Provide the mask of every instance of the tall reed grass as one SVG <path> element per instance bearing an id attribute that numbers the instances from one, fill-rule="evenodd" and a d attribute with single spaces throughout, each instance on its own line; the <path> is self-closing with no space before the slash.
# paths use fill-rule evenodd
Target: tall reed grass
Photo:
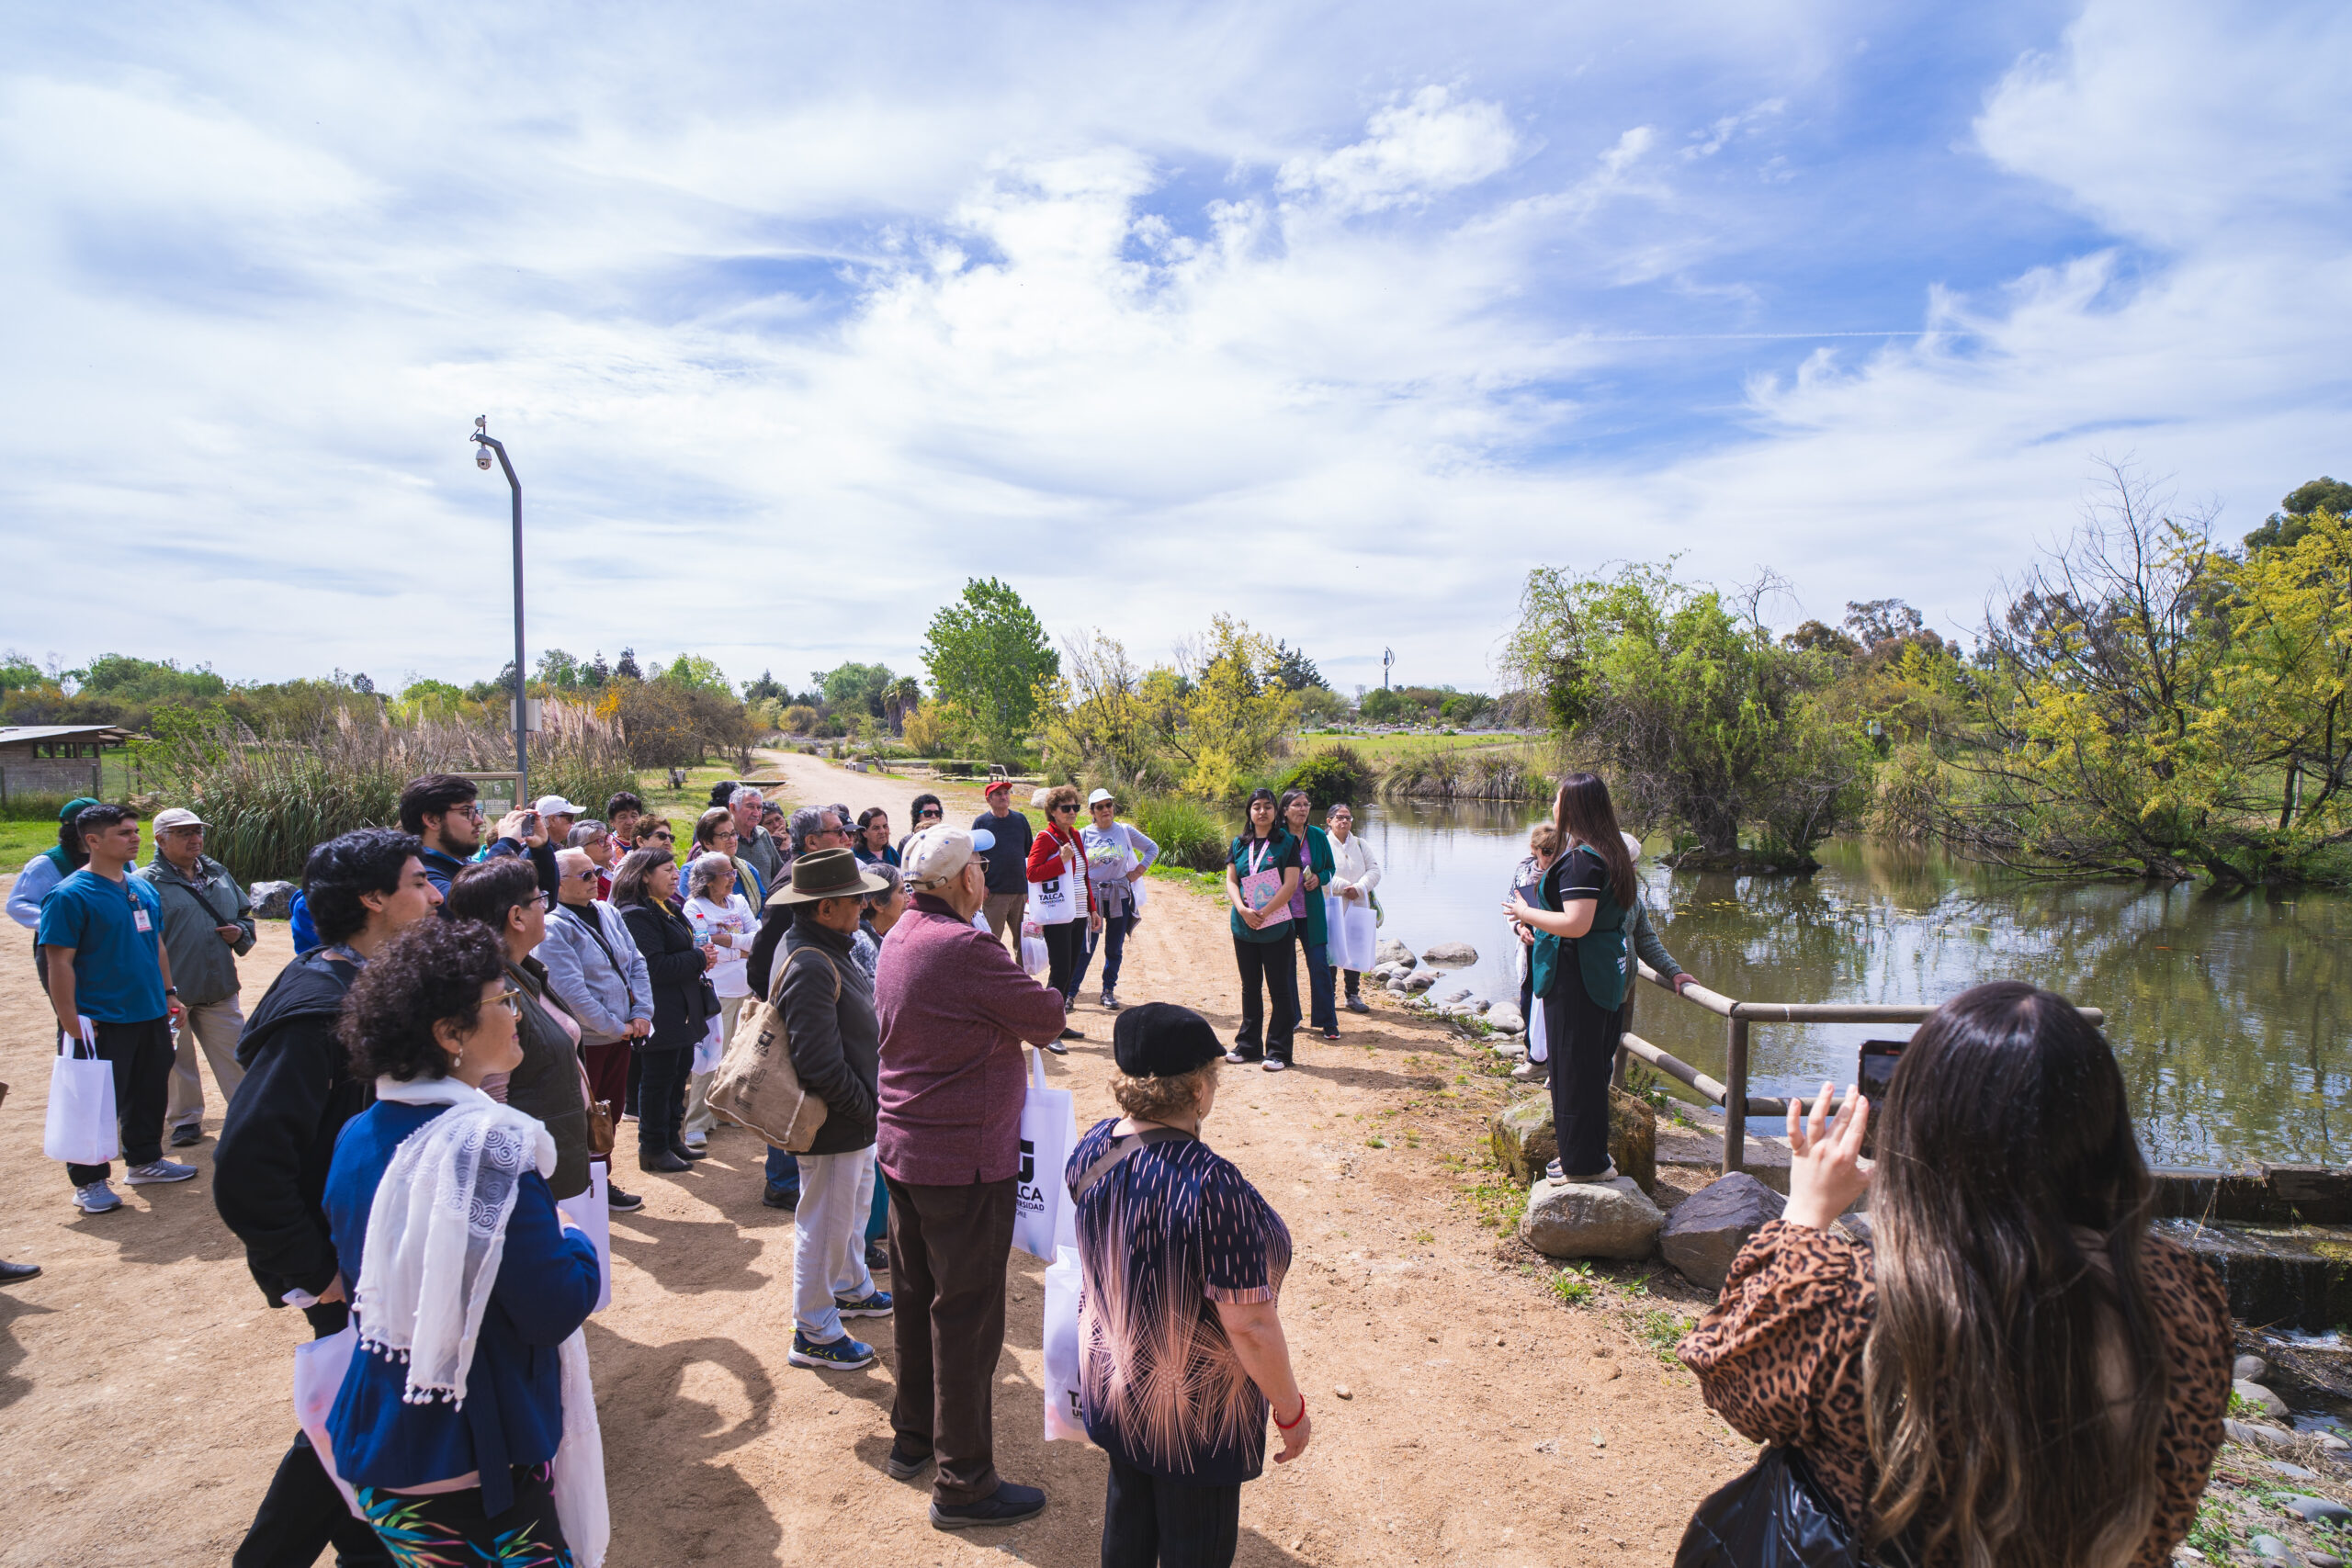
<path id="1" fill-rule="evenodd" d="M 1161 848 L 1161 863 L 1195 871 L 1218 871 L 1226 864 L 1231 834 L 1224 818 L 1211 807 L 1188 797 L 1174 795 L 1143 795 L 1134 802 L 1133 818 L 1137 827 Z"/>
<path id="2" fill-rule="evenodd" d="M 424 718 L 410 722 L 340 710 L 306 733 L 254 732 L 231 720 L 180 730 L 152 746 L 144 759 L 163 782 L 166 798 L 198 808 L 209 826 L 206 850 L 243 880 L 298 877 L 311 847 L 362 826 L 397 826 L 399 795 L 409 780 L 424 773 L 511 771 L 514 760 L 512 733 L 500 725 L 461 718 Z M 543 707 L 544 728 L 531 739 L 531 790 L 562 795 L 595 810 L 611 793 L 636 785 L 619 726 L 576 705 L 549 702 Z"/>
<path id="3" fill-rule="evenodd" d="M 1382 778 L 1381 792 L 1385 797 L 1436 800 L 1539 801 L 1549 798 L 1555 788 L 1554 779 L 1538 768 L 1525 750 L 1517 747 L 1453 748 L 1397 756 Z"/>

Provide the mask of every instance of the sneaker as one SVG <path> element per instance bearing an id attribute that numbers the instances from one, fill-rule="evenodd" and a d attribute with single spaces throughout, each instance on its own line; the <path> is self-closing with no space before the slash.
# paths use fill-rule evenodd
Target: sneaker
<path id="1" fill-rule="evenodd" d="M 1237 1047 L 1226 1053 L 1224 1060 L 1229 1064 L 1241 1065 L 1255 1061 L 1261 1058 L 1246 1055 L 1240 1048 Z"/>
<path id="2" fill-rule="evenodd" d="M 1044 1048 L 1055 1055 L 1066 1056 L 1069 1053 L 1068 1045 L 1061 1039 L 1046 1042 Z"/>
<path id="3" fill-rule="evenodd" d="M 173 1129 L 169 1142 L 171 1147 L 179 1148 L 194 1146 L 203 1141 L 204 1134 L 200 1123 L 190 1123 Z"/>
<path id="4" fill-rule="evenodd" d="M 1372 1010 L 1359 995 L 1350 995 L 1345 1001 L 1346 1010 L 1353 1013 L 1367 1014 Z"/>
<path id="5" fill-rule="evenodd" d="M 608 1184 L 607 1189 L 608 1210 L 612 1213 L 632 1213 L 643 1208 L 644 1200 L 640 1195 L 633 1194 Z"/>
<path id="6" fill-rule="evenodd" d="M 870 1272 L 888 1272 L 889 1269 L 889 1260 L 887 1247 L 878 1242 L 867 1242 L 865 1246 L 864 1260 Z"/>
<path id="7" fill-rule="evenodd" d="M 74 1208 L 85 1214 L 96 1214 L 112 1212 L 122 1206 L 121 1200 L 111 1189 L 107 1180 L 101 1180 L 76 1188 L 74 1201 Z"/>
<path id="8" fill-rule="evenodd" d="M 893 1312 L 892 1295 L 888 1292 L 875 1291 L 863 1298 L 853 1299 L 836 1298 L 836 1306 L 842 1318 L 889 1316 Z"/>
<path id="9" fill-rule="evenodd" d="M 128 1185 L 164 1184 L 181 1182 L 193 1179 L 198 1172 L 195 1167 L 168 1160 L 158 1160 L 127 1169 L 125 1180 Z"/>
<path id="10" fill-rule="evenodd" d="M 1539 1086 L 1548 1084 L 1549 1064 L 1523 1061 L 1512 1069 L 1510 1076 L 1515 1080 Z"/>
<path id="11" fill-rule="evenodd" d="M 946 1530 L 1011 1524 L 1032 1517 L 1043 1511 L 1046 1498 L 1042 1489 L 1001 1482 L 997 1491 L 989 1496 L 967 1505 L 944 1506 L 933 1500 L 929 1514 L 934 1528 Z"/>
<path id="12" fill-rule="evenodd" d="M 1555 1158 L 1547 1165 L 1545 1175 L 1549 1180 L 1577 1184 L 1596 1184 L 1613 1180 L 1618 1174 L 1612 1160 L 1606 1163 L 1599 1173 L 1569 1175 L 1564 1174 L 1560 1160 Z"/>
<path id="13" fill-rule="evenodd" d="M 886 1470 L 894 1480 L 911 1481 L 933 1461 L 933 1454 L 927 1450 L 920 1454 L 903 1452 L 895 1440 L 886 1458 Z"/>
<path id="14" fill-rule="evenodd" d="M 1120 1010 L 1122 1005 L 1112 989 L 1106 988 L 1101 994 L 1099 1006 L 1102 1011 L 1115 1011 Z"/>
<path id="15" fill-rule="evenodd" d="M 1269 1057 L 1262 1063 L 1262 1070 L 1271 1073 L 1287 1071 L 1291 1065 L 1288 1061 L 1281 1058 Z"/>
<path id="16" fill-rule="evenodd" d="M 1340 1038 L 1340 1032 L 1335 1028 L 1320 1031 L 1322 1038 L 1328 1042 L 1338 1042 Z"/>
<path id="17" fill-rule="evenodd" d="M 1064 1041 L 1072 1040 L 1082 1040 L 1086 1038 L 1083 1032 L 1074 1027 L 1067 1027 L 1062 1031 L 1059 1038 Z"/>
<path id="18" fill-rule="evenodd" d="M 845 1334 L 836 1339 L 822 1343 L 813 1342 L 796 1329 L 786 1360 L 792 1365 L 824 1370 L 859 1370 L 870 1365 L 876 1358 L 873 1347 Z"/>
<path id="19" fill-rule="evenodd" d="M 770 1183 L 765 1186 L 762 1201 L 764 1206 L 787 1211 L 796 1211 L 801 1195 L 797 1187 L 788 1187 L 775 1183 Z"/>
<path id="20" fill-rule="evenodd" d="M 33 1264 L 22 1264 L 0 1260 L 0 1285 L 15 1284 L 38 1277 L 41 1272 L 40 1266 Z"/>

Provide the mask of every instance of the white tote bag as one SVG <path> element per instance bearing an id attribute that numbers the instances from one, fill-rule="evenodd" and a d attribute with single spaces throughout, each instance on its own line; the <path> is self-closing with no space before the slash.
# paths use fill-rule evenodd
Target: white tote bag
<path id="1" fill-rule="evenodd" d="M 1057 1247 L 1056 1260 L 1045 1276 L 1044 1336 L 1044 1436 L 1046 1440 L 1089 1441 L 1080 1404 L 1080 1352 L 1078 1322 L 1082 1273 L 1076 1247 L 1066 1245 Z"/>
<path id="2" fill-rule="evenodd" d="M 1547 1010 L 1543 998 L 1533 998 L 1532 1003 L 1530 1016 L 1527 1021 L 1527 1052 L 1530 1062 L 1541 1064 L 1548 1061 L 1548 1044 L 1544 1024 Z"/>
<path id="3" fill-rule="evenodd" d="M 601 1312 L 610 1305 L 612 1295 L 612 1256 L 610 1236 L 609 1184 L 609 1165 L 601 1156 L 589 1161 L 590 1189 L 580 1196 L 563 1201 L 562 1208 L 595 1245 L 600 1272 L 599 1297 L 592 1312 Z"/>
<path id="4" fill-rule="evenodd" d="M 308 1438 L 320 1463 L 343 1496 L 355 1517 L 362 1517 L 355 1489 L 336 1472 L 327 1419 L 343 1383 L 357 1344 L 356 1325 L 348 1325 L 340 1332 L 299 1346 L 294 1355 L 293 1400 L 299 1427 Z"/>
<path id="5" fill-rule="evenodd" d="M 112 1064 L 98 1057 L 92 1021 L 80 1017 L 81 1042 L 70 1045 L 62 1029 L 58 1033 L 59 1050 L 54 1059 L 44 1127 L 44 1154 L 51 1159 L 84 1165 L 106 1165 L 119 1155 L 119 1139 Z"/>
<path id="6" fill-rule="evenodd" d="M 1049 1264 L 1055 1259 L 1058 1232 L 1075 1223 L 1064 1215 L 1071 1208 L 1064 1175 L 1074 1132 L 1074 1109 L 1070 1091 L 1048 1087 L 1042 1067 L 1043 1051 L 1031 1050 L 1032 1074 L 1026 1091 L 1019 1129 L 1020 1155 L 1013 1246 Z"/>
<path id="7" fill-rule="evenodd" d="M 1074 918 L 1075 890 L 1082 881 L 1077 875 L 1065 875 L 1043 882 L 1028 883 L 1028 912 L 1031 919 L 1040 925 L 1067 923 Z"/>
<path id="8" fill-rule="evenodd" d="M 1050 954 L 1035 921 L 1030 920 L 1023 923 L 1021 934 L 1021 963 L 1023 970 L 1034 976 L 1046 974 L 1050 969 Z"/>

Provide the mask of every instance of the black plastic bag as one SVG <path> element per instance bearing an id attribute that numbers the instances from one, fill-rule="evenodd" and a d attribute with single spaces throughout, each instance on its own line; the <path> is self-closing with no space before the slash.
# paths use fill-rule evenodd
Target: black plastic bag
<path id="1" fill-rule="evenodd" d="M 1867 1568 L 1872 1560 L 1860 1550 L 1852 1530 L 1834 1501 L 1820 1485 L 1796 1449 L 1768 1447 L 1752 1468 L 1703 1500 L 1689 1524 L 1674 1561 L 1675 1568 Z"/>

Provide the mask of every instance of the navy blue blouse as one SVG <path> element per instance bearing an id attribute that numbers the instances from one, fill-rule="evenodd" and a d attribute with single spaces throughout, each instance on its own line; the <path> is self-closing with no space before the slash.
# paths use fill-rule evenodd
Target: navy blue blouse
<path id="1" fill-rule="evenodd" d="M 1083 1282 L 1080 1319 L 1082 1407 L 1089 1436 L 1107 1451 L 1152 1474 L 1208 1484 L 1236 1484 L 1262 1472 L 1269 1403 L 1240 1365 L 1213 1303 L 1274 1301 L 1291 1260 L 1291 1238 L 1282 1220 L 1231 1163 L 1195 1139 L 1148 1144 L 1104 1176 L 1077 1205 L 1077 1224 Z M 1106 1119 L 1082 1136 L 1068 1165 L 1065 1181 L 1077 1181 L 1111 1144 L 1117 1122 Z"/>
<path id="2" fill-rule="evenodd" d="M 408 1366 L 397 1359 L 363 1349 L 356 1351 L 327 1422 L 338 1472 L 355 1487 L 410 1488 L 480 1471 L 484 1512 L 498 1514 L 512 1506 L 511 1466 L 536 1466 L 554 1457 L 562 1428 L 559 1346 L 584 1323 L 599 1295 L 599 1265 L 594 1242 L 579 1232 L 562 1229 L 547 1182 L 536 1171 L 526 1171 L 519 1185 L 498 1272 L 480 1330 L 462 1402 L 402 1403 Z M 345 1124 L 339 1136 L 322 1201 L 346 1287 L 360 1277 L 368 1222 L 378 1186 L 399 1144 L 447 1107 L 379 1101 Z"/>

